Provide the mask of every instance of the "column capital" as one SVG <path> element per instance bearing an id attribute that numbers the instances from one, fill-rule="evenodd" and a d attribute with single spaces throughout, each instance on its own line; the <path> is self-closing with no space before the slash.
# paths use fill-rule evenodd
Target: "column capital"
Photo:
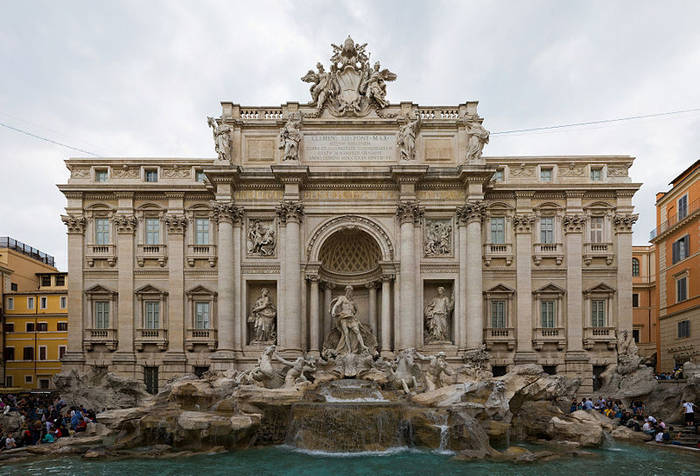
<path id="1" fill-rule="evenodd" d="M 134 234 L 137 224 L 137 220 L 134 215 L 124 214 L 117 214 L 113 216 L 112 220 L 117 229 L 117 234 Z"/>
<path id="2" fill-rule="evenodd" d="M 278 205 L 275 210 L 279 218 L 281 223 L 285 224 L 288 222 L 294 222 L 301 223 L 304 213 L 304 206 L 301 201 L 283 200 Z"/>
<path id="3" fill-rule="evenodd" d="M 166 214 L 164 220 L 168 230 L 168 234 L 183 234 L 186 228 L 187 224 L 187 219 L 184 215 L 174 214 Z"/>
<path id="4" fill-rule="evenodd" d="M 367 283 L 363 286 L 368 289 L 376 289 L 377 287 L 377 283 L 376 281 L 372 281 Z"/>
<path id="5" fill-rule="evenodd" d="M 307 273 L 305 277 L 306 279 L 307 280 L 313 283 L 319 283 L 320 281 L 320 276 L 317 274 L 309 274 Z"/>
<path id="6" fill-rule="evenodd" d="M 535 221 L 535 215 L 527 213 L 523 213 L 521 214 L 515 214 L 512 219 L 513 227 L 516 234 L 521 233 L 531 233 L 533 225 Z"/>
<path id="7" fill-rule="evenodd" d="M 573 233 L 582 233 L 587 219 L 586 215 L 578 214 L 569 214 L 563 217 L 563 222 L 564 230 L 566 234 Z"/>
<path id="8" fill-rule="evenodd" d="M 391 274 L 382 274 L 380 278 L 382 282 L 390 282 L 395 279 L 395 275 Z"/>
<path id="9" fill-rule="evenodd" d="M 419 224 L 423 216 L 424 212 L 418 201 L 403 201 L 398 203 L 397 208 L 396 215 L 398 216 L 400 224 L 409 223 Z"/>
<path id="10" fill-rule="evenodd" d="M 331 282 L 327 281 L 321 281 L 321 283 L 320 283 L 324 289 L 326 289 L 331 290 L 335 288 L 335 284 Z"/>
<path id="11" fill-rule="evenodd" d="M 616 234 L 627 233 L 632 233 L 632 228 L 638 219 L 639 215 L 638 214 L 628 213 L 624 214 L 620 213 L 621 214 L 616 214 L 613 218 L 613 224 Z"/>
<path id="12" fill-rule="evenodd" d="M 240 223 L 245 213 L 243 208 L 234 205 L 234 202 L 230 201 L 216 201 L 214 200 L 209 203 L 211 208 L 210 217 L 218 224 L 219 222 Z"/>
<path id="13" fill-rule="evenodd" d="M 67 214 L 69 215 L 62 215 L 61 219 L 66 226 L 68 234 L 84 234 L 85 229 L 87 221 L 85 217 L 80 215 Z"/>
<path id="14" fill-rule="evenodd" d="M 486 212 L 486 203 L 482 200 L 468 202 L 462 206 L 457 207 L 456 212 L 457 218 L 460 224 L 467 224 L 478 221 L 480 224 L 483 220 Z"/>

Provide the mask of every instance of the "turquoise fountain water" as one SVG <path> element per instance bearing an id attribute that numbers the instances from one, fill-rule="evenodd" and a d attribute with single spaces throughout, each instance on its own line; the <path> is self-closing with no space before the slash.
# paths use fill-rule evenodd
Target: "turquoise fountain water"
<path id="1" fill-rule="evenodd" d="M 183 475 L 194 474 L 211 476 L 220 475 L 364 475 L 418 475 L 423 476 L 436 474 L 501 475 L 606 475 L 611 474 L 640 476 L 649 475 L 696 475 L 700 473 L 700 455 L 639 445 L 620 445 L 593 451 L 596 457 L 580 457 L 533 464 L 521 464 L 454 461 L 450 455 L 406 449 L 398 449 L 378 454 L 331 454 L 315 452 L 306 452 L 284 447 L 261 448 L 221 454 L 162 460 L 135 459 L 115 461 L 88 461 L 77 458 L 60 458 L 0 467 L 0 475 L 36 475 L 59 474 L 63 476 L 80 475 L 142 474 L 151 475 Z"/>

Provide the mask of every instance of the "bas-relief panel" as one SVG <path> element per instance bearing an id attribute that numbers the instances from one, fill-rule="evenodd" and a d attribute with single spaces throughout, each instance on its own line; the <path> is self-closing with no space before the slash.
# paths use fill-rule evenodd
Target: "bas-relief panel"
<path id="1" fill-rule="evenodd" d="M 247 220 L 247 255 L 259 257 L 272 257 L 276 256 L 277 240 L 277 231 L 276 224 L 274 219 L 256 218 L 252 217 Z"/>
<path id="2" fill-rule="evenodd" d="M 450 257 L 453 253 L 453 225 L 451 219 L 426 218 L 423 229 L 423 244 L 424 256 L 429 257 Z"/>

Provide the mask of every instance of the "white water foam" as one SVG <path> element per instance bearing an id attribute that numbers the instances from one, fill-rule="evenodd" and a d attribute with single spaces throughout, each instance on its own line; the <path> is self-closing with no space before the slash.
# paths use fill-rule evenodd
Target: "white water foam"
<path id="1" fill-rule="evenodd" d="M 403 453 L 421 453 L 425 452 L 415 448 L 411 448 L 406 446 L 389 448 L 385 450 L 377 451 L 340 452 L 336 452 L 320 450 L 313 450 L 303 449 L 287 445 L 281 445 L 278 447 L 311 456 L 326 457 L 347 458 L 369 456 L 390 456 Z"/>

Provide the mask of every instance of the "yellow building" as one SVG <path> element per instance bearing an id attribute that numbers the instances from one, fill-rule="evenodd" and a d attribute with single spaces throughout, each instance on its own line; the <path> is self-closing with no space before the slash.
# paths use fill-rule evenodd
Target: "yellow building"
<path id="1" fill-rule="evenodd" d="M 3 322 L 3 385 L 10 387 L 20 387 L 29 389 L 50 387 L 52 375 L 61 371 L 60 359 L 67 346 L 67 273 L 58 272 L 54 265 L 53 257 L 11 238 L 0 237 L 0 263 L 2 278 L 0 315 Z"/>

